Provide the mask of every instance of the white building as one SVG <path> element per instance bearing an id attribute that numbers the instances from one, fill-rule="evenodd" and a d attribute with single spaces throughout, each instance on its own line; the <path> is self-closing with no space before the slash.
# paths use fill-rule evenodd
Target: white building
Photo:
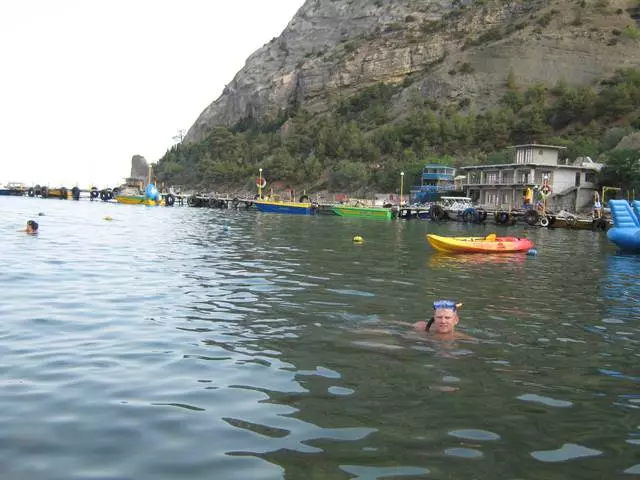
<path id="1" fill-rule="evenodd" d="M 576 212 L 585 209 L 590 209 L 593 204 L 593 193 L 596 189 L 596 175 L 604 165 L 593 162 L 589 157 L 580 157 L 570 164 L 561 154 L 567 147 L 532 144 L 510 147 L 515 149 L 514 163 L 497 165 L 483 165 L 462 167 L 461 171 L 467 176 L 463 186 L 467 195 L 486 207 L 509 209 L 522 207 L 524 191 L 529 187 L 540 186 L 546 181 L 553 191 L 547 198 L 547 207 L 552 210 L 563 209 Z"/>

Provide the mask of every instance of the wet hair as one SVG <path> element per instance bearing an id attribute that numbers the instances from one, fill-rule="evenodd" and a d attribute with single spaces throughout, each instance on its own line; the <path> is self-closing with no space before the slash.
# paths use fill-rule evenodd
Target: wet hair
<path id="1" fill-rule="evenodd" d="M 427 323 L 425 329 L 426 332 L 429 332 L 430 328 L 434 322 L 435 321 L 434 317 L 431 317 Z"/>
<path id="2" fill-rule="evenodd" d="M 38 223 L 32 220 L 29 220 L 26 224 L 32 228 L 32 230 L 37 231 L 38 227 Z"/>

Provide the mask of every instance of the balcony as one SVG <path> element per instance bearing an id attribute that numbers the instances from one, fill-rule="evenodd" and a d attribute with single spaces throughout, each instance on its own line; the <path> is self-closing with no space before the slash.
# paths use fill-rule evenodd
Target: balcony
<path id="1" fill-rule="evenodd" d="M 468 186 L 523 186 L 523 187 L 530 184 L 527 178 L 514 179 L 513 177 L 507 177 L 509 178 L 497 179 L 498 180 L 490 179 L 483 180 L 477 179 L 470 179 L 467 181 L 463 181 L 463 186 L 467 187 Z"/>
<path id="2" fill-rule="evenodd" d="M 433 173 L 425 172 L 422 176 L 423 180 L 449 181 L 453 181 L 454 180 L 454 176 L 453 174 L 443 173 Z"/>

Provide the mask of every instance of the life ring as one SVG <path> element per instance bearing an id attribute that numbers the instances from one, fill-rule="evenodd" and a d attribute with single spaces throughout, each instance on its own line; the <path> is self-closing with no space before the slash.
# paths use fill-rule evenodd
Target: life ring
<path id="1" fill-rule="evenodd" d="M 113 197 L 114 195 L 114 197 L 120 194 L 120 189 L 117 187 L 116 187 L 111 190 L 112 194 Z"/>
<path id="2" fill-rule="evenodd" d="M 504 225 L 508 223 L 509 221 L 509 213 L 505 211 L 495 212 L 495 220 L 497 224 Z"/>
<path id="3" fill-rule="evenodd" d="M 550 222 L 549 223 L 549 219 L 545 216 L 541 216 L 539 220 L 542 227 L 548 227 Z"/>
<path id="4" fill-rule="evenodd" d="M 309 197 L 306 195 L 302 195 L 299 199 L 299 203 L 309 203 Z"/>
<path id="5" fill-rule="evenodd" d="M 96 199 L 100 196 L 100 192 L 96 189 L 98 188 L 93 187 L 91 190 L 90 194 L 90 198 L 92 199 Z"/>
<path id="6" fill-rule="evenodd" d="M 48 188 L 46 187 L 41 187 L 40 192 L 41 197 L 43 198 L 47 198 L 49 195 Z"/>
<path id="7" fill-rule="evenodd" d="M 256 178 L 256 186 L 259 188 L 265 188 L 266 184 L 266 179 L 263 177 L 260 177 Z"/>
<path id="8" fill-rule="evenodd" d="M 197 202 L 197 198 L 194 196 L 189 196 L 187 200 L 187 205 L 191 207 L 195 207 Z"/>
<path id="9" fill-rule="evenodd" d="M 540 191 L 545 197 L 552 193 L 552 189 L 548 184 L 544 184 L 540 189 Z"/>
<path id="10" fill-rule="evenodd" d="M 462 218 L 465 223 L 478 223 L 479 217 L 479 215 L 475 208 L 470 207 L 466 209 L 465 209 L 462 214 Z"/>
<path id="11" fill-rule="evenodd" d="M 429 215 L 432 221 L 439 221 L 443 219 L 445 215 L 446 212 L 444 210 L 440 205 L 435 204 L 430 207 L 429 211 Z"/>
<path id="12" fill-rule="evenodd" d="M 35 191 L 33 187 L 29 188 L 27 193 L 29 197 L 34 197 L 35 195 Z"/>
<path id="13" fill-rule="evenodd" d="M 213 198 L 211 198 L 208 200 L 208 204 L 209 208 L 213 208 L 217 207 L 217 200 Z"/>
<path id="14" fill-rule="evenodd" d="M 175 202 L 175 196 L 172 194 L 170 193 L 166 195 L 165 200 L 165 205 L 169 207 L 173 206 Z"/>
<path id="15" fill-rule="evenodd" d="M 64 187 L 63 186 L 60 190 L 60 199 L 65 200 L 69 199 L 68 198 L 68 192 L 66 188 Z"/>
<path id="16" fill-rule="evenodd" d="M 540 215 L 536 210 L 530 209 L 524 214 L 524 219 L 526 223 L 532 226 L 536 225 L 540 217 Z"/>
<path id="17" fill-rule="evenodd" d="M 71 191 L 73 200 L 79 200 L 80 198 L 80 189 L 76 186 L 74 186 Z"/>
<path id="18" fill-rule="evenodd" d="M 566 217 L 565 221 L 568 227 L 575 227 L 577 223 L 577 219 L 575 216 L 571 215 L 570 215 Z"/>

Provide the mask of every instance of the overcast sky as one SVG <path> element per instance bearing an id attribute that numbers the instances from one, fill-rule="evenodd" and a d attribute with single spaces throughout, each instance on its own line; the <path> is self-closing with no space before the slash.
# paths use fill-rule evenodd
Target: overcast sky
<path id="1" fill-rule="evenodd" d="M 101 187 L 119 184 L 130 172 L 131 157 L 137 153 L 153 163 L 173 144 L 178 129 L 188 129 L 205 107 L 217 98 L 251 53 L 280 33 L 305 0 L 20 0 L 0 2 L 0 137 L 3 141 L 0 156 L 0 184 L 12 181 L 83 187 L 93 183 Z"/>

